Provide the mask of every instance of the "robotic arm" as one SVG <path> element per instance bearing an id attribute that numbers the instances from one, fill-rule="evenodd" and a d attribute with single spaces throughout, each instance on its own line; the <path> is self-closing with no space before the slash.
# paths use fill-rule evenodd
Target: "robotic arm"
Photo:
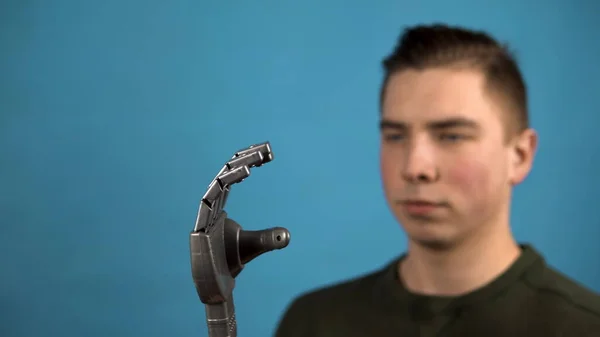
<path id="1" fill-rule="evenodd" d="M 207 325 L 210 337 L 237 337 L 237 332 L 233 294 L 235 278 L 242 270 L 245 264 L 262 254 L 273 250 L 285 248 L 289 244 L 290 234 L 287 229 L 279 227 L 256 231 L 245 231 L 234 221 L 228 218 L 224 208 L 231 186 L 249 177 L 251 168 L 258 167 L 273 160 L 270 144 L 266 142 L 261 144 L 253 145 L 236 153 L 224 166 L 210 184 L 201 201 L 195 226 L 190 236 L 191 269 L 195 286 L 201 302 L 205 304 Z"/>

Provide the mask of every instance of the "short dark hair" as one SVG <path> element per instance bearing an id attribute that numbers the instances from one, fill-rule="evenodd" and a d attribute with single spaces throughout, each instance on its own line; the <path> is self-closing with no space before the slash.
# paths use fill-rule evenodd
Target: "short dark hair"
<path id="1" fill-rule="evenodd" d="M 391 76 L 403 70 L 411 69 L 422 70 L 435 67 L 458 66 L 468 67 L 482 71 L 486 78 L 486 87 L 491 93 L 499 95 L 507 105 L 511 115 L 507 117 L 510 131 L 519 133 L 529 127 L 526 86 L 524 80 L 514 57 L 506 45 L 502 45 L 487 33 L 456 26 L 451 26 L 443 24 L 413 26 L 405 29 L 392 53 L 382 61 L 385 74 L 380 94 L 380 106 L 382 106 L 387 84 Z"/>

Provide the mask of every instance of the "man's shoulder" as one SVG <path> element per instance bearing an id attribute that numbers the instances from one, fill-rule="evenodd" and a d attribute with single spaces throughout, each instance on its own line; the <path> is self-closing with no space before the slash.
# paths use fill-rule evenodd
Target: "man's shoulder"
<path id="1" fill-rule="evenodd" d="M 296 297 L 293 303 L 300 303 L 306 306 L 314 306 L 321 307 L 329 305 L 337 306 L 341 303 L 351 300 L 356 300 L 367 294 L 367 290 L 372 289 L 384 270 L 381 269 L 369 272 L 331 284 L 313 289 Z"/>
<path id="2" fill-rule="evenodd" d="M 386 269 L 379 269 L 379 270 L 368 272 L 361 275 L 314 289 L 299 295 L 290 303 L 281 318 L 275 334 L 277 337 L 314 336 L 318 336 L 322 327 L 321 322 L 327 321 L 329 325 L 334 324 L 340 316 L 344 316 L 345 309 L 356 308 L 358 304 L 374 299 L 372 291 L 376 288 L 376 284 Z"/>
<path id="3" fill-rule="evenodd" d="M 536 302 L 549 316 L 556 317 L 557 323 L 561 321 L 573 325 L 579 325 L 579 329 L 585 329 L 589 328 L 600 329 L 600 294 L 578 282 L 572 278 L 550 266 L 545 266 L 542 272 L 526 276 L 525 281 L 535 292 L 537 298 Z"/>
<path id="4" fill-rule="evenodd" d="M 596 292 L 556 269 L 550 266 L 546 266 L 541 274 L 537 277 L 527 277 L 527 282 L 536 290 L 539 295 L 567 306 L 571 306 L 578 309 L 595 314 L 600 318 L 600 295 Z"/>

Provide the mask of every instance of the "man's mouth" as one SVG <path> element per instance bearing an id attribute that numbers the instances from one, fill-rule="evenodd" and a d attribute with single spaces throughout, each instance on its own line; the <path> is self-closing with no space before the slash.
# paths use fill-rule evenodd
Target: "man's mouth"
<path id="1" fill-rule="evenodd" d="M 427 200 L 404 200 L 400 202 L 401 206 L 405 209 L 406 212 L 412 215 L 425 215 L 430 213 L 444 206 L 444 204 L 439 202 L 435 202 Z"/>

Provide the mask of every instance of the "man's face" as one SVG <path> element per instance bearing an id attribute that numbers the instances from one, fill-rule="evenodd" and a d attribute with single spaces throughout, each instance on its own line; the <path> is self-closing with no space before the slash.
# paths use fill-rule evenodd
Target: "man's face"
<path id="1" fill-rule="evenodd" d="M 533 152 L 535 141 L 532 137 L 512 143 L 506 141 L 506 113 L 485 88 L 485 77 L 477 71 L 446 68 L 433 68 L 424 71 L 408 70 L 393 75 L 388 83 L 382 107 L 381 154 L 381 172 L 386 198 L 395 216 L 403 226 L 410 239 L 425 245 L 441 247 L 450 246 L 467 237 L 469 233 L 480 232 L 489 224 L 508 220 L 508 208 L 511 186 L 523 180 L 530 168 L 531 158 L 527 151 Z"/>

